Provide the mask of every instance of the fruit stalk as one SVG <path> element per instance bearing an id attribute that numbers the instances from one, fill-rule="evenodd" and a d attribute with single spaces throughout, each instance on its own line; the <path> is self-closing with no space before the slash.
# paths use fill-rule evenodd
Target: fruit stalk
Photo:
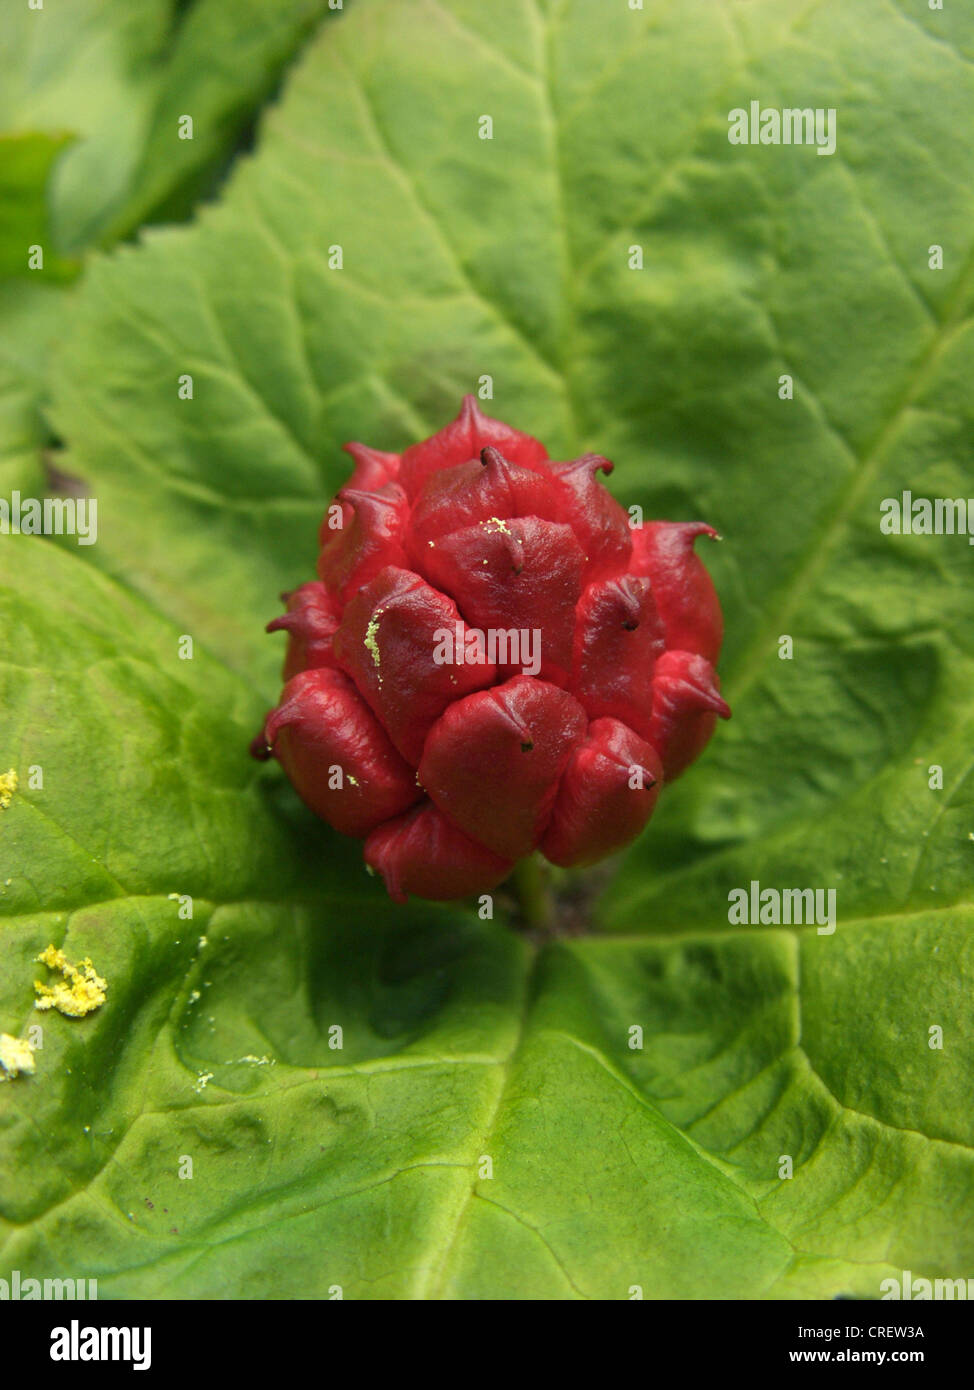
<path id="1" fill-rule="evenodd" d="M 511 876 L 511 880 L 521 911 L 522 926 L 532 931 L 547 932 L 553 924 L 554 907 L 550 884 L 550 876 L 545 866 L 536 854 L 531 854 L 518 862 Z"/>

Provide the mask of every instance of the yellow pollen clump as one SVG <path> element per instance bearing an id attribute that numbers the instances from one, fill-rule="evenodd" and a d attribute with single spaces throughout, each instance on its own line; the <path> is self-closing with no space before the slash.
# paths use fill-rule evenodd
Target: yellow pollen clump
<path id="1" fill-rule="evenodd" d="M 509 535 L 512 535 L 505 521 L 496 517 L 491 517 L 486 522 L 482 523 L 490 535 L 499 532 Z M 494 531 L 490 529 L 493 523 Z"/>
<path id="2" fill-rule="evenodd" d="M 376 610 L 369 622 L 364 640 L 364 645 L 371 655 L 376 669 L 380 668 L 380 654 L 377 639 L 377 634 L 379 626 L 379 620 L 383 612 L 381 608 Z M 382 680 L 381 671 L 378 677 L 378 681 L 381 686 Z"/>
<path id="3" fill-rule="evenodd" d="M 21 1074 L 33 1074 L 35 1070 L 35 1060 L 30 1044 L 3 1032 L 0 1036 L 0 1067 L 7 1076 L 0 1079 L 13 1078 Z"/>
<path id="4" fill-rule="evenodd" d="M 11 803 L 13 796 L 17 789 L 19 779 L 15 769 L 11 769 L 4 774 L 0 775 L 0 810 L 6 810 Z"/>
<path id="5" fill-rule="evenodd" d="M 351 774 L 347 774 L 347 779 L 350 785 L 356 787 L 360 786 L 358 780 L 355 776 Z"/>
<path id="6" fill-rule="evenodd" d="M 63 978 L 52 987 L 35 981 L 36 1000 L 35 1008 L 42 1011 L 54 1008 L 67 1017 L 83 1017 L 100 1007 L 106 1000 L 107 982 L 97 974 L 89 958 L 82 959 L 79 966 L 72 965 L 67 959 L 64 952 L 51 945 L 35 959 L 53 971 L 58 971 Z"/>

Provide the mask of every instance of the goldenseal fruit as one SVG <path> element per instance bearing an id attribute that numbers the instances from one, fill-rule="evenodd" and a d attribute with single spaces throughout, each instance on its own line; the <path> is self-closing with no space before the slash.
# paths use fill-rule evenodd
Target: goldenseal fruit
<path id="1" fill-rule="evenodd" d="M 677 777 L 708 743 L 718 717 L 729 717 L 714 668 L 722 640 L 722 616 L 712 582 L 693 548 L 697 537 L 717 535 L 706 523 L 651 522 L 631 529 L 628 515 L 597 478 L 614 466 L 597 454 L 557 463 L 537 440 L 483 414 L 469 395 L 455 421 L 400 455 L 348 444 L 356 469 L 322 523 L 318 579 L 285 596 L 287 612 L 267 627 L 289 633 L 282 696 L 252 748 L 256 757 L 276 756 L 304 802 L 338 831 L 364 839 L 365 863 L 382 876 L 392 898 L 451 899 L 492 889 L 535 849 L 559 867 L 589 865 L 627 845 L 648 822 L 663 783 Z"/>

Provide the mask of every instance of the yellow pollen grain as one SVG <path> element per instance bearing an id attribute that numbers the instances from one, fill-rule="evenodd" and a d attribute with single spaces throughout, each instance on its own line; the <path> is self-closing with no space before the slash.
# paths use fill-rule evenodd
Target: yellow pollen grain
<path id="1" fill-rule="evenodd" d="M 376 610 L 369 622 L 364 640 L 365 647 L 371 654 L 375 668 L 378 672 L 380 665 L 380 654 L 377 639 L 377 634 L 379 626 L 379 620 L 383 612 L 381 608 Z M 378 676 L 378 684 L 382 683 L 381 671 Z"/>
<path id="2" fill-rule="evenodd" d="M 359 785 L 358 779 L 352 774 L 347 774 L 347 779 L 350 784 L 355 787 L 358 787 Z"/>
<path id="3" fill-rule="evenodd" d="M 12 768 L 0 776 L 0 810 L 6 810 L 10 805 L 18 786 L 18 773 Z"/>
<path id="4" fill-rule="evenodd" d="M 78 966 L 71 965 L 63 952 L 51 945 L 35 959 L 61 975 L 63 979 L 51 987 L 35 981 L 35 1009 L 42 1011 L 54 1008 L 67 1017 L 83 1017 L 100 1007 L 106 1000 L 107 982 L 97 974 L 89 958 L 83 959 Z"/>
<path id="5" fill-rule="evenodd" d="M 35 1070 L 35 1061 L 32 1048 L 27 1042 L 2 1032 L 0 1036 L 0 1068 L 6 1075 L 0 1079 L 12 1079 L 22 1074 L 33 1074 Z"/>

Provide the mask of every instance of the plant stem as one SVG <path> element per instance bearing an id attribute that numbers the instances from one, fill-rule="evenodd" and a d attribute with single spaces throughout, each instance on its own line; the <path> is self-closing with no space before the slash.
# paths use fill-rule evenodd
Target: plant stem
<path id="1" fill-rule="evenodd" d="M 538 856 L 532 854 L 519 861 L 512 872 L 511 879 L 520 904 L 524 925 L 530 930 L 545 931 L 550 927 L 553 914 L 553 904 L 549 888 L 549 877 Z"/>

